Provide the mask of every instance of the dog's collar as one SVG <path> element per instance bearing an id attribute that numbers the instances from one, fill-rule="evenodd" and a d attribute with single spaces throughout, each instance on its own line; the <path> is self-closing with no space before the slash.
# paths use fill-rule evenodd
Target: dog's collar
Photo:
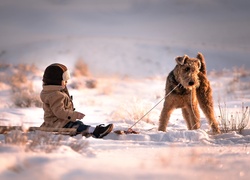
<path id="1" fill-rule="evenodd" d="M 177 81 L 174 75 L 173 70 L 170 74 L 170 76 L 173 78 L 171 78 L 173 83 L 177 86 L 177 84 L 179 88 L 184 88 L 184 87 L 181 83 Z"/>
<path id="2" fill-rule="evenodd" d="M 179 88 L 184 88 L 184 87 L 180 82 L 178 85 Z"/>
<path id="3" fill-rule="evenodd" d="M 184 87 L 182 84 L 177 81 L 174 75 L 173 71 L 169 73 L 170 77 L 170 78 L 173 84 L 179 87 L 172 92 L 175 94 L 179 94 L 183 95 L 188 94 L 191 92 L 185 88 Z"/>

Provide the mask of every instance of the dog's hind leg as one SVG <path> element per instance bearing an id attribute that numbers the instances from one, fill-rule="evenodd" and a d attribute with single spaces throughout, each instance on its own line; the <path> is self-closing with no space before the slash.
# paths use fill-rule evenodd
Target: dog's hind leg
<path id="1" fill-rule="evenodd" d="M 209 124 L 211 127 L 214 133 L 220 133 L 219 127 L 218 126 L 218 122 L 217 122 L 215 117 L 213 101 L 212 94 L 212 89 L 209 82 L 206 77 L 203 73 L 199 73 L 200 85 L 197 89 L 197 97 L 200 107 L 208 120 Z"/>

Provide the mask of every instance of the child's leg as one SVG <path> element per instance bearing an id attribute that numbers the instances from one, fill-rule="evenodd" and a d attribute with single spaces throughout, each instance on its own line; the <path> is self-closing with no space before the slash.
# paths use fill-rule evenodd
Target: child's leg
<path id="1" fill-rule="evenodd" d="M 76 128 L 77 130 L 77 134 L 81 134 L 80 133 L 83 135 L 86 135 L 90 133 L 90 132 L 87 130 L 91 127 L 82 123 L 84 122 L 80 121 L 76 121 L 74 122 L 70 122 L 65 125 L 64 128 Z"/>
<path id="2" fill-rule="evenodd" d="M 97 138 L 101 138 L 105 136 L 111 132 L 113 128 L 113 124 L 110 124 L 106 126 L 103 126 L 103 124 L 96 126 L 95 128 L 91 126 L 83 124 L 83 122 L 81 121 L 77 121 L 73 122 L 70 122 L 65 125 L 64 128 L 76 128 L 77 130 L 77 134 L 82 134 L 82 135 L 87 137 L 91 134 L 92 134 Z"/>

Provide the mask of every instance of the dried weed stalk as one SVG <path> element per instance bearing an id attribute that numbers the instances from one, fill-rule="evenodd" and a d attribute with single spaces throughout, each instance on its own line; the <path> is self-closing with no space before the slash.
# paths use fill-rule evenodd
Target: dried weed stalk
<path id="1" fill-rule="evenodd" d="M 148 103 L 146 103 L 143 101 L 139 101 L 138 99 L 134 99 L 133 101 L 126 103 L 122 104 L 116 111 L 112 113 L 112 119 L 127 120 L 131 120 L 136 122 L 138 120 L 145 115 L 150 108 L 151 108 Z M 150 113 L 143 118 L 143 122 L 144 121 L 148 123 L 150 123 L 152 122 L 150 117 Z"/>
<path id="2" fill-rule="evenodd" d="M 225 103 L 223 108 L 219 103 L 219 109 L 220 113 L 219 120 L 220 118 L 221 130 L 222 132 L 226 132 L 235 131 L 241 133 L 241 131 L 247 127 L 249 120 L 250 111 L 249 113 L 249 107 L 244 105 L 244 103 L 242 103 L 242 106 L 240 110 L 239 111 L 231 112 L 228 109 Z"/>
<path id="3" fill-rule="evenodd" d="M 88 146 L 88 142 L 84 139 L 77 139 L 62 135 L 56 135 L 52 133 L 40 131 L 37 131 L 28 133 L 28 132 L 24 133 L 23 131 L 17 130 L 13 130 L 6 134 L 5 135 L 5 144 L 8 144 L 20 146 L 24 147 L 25 151 L 28 152 L 32 151 L 33 152 L 40 152 L 51 153 L 57 150 L 59 147 L 64 145 L 69 147 L 76 152 L 81 153 L 85 152 L 85 151 Z"/>

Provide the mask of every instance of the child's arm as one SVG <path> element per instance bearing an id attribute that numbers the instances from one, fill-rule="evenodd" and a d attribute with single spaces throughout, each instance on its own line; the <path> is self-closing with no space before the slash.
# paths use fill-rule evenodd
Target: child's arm
<path id="1" fill-rule="evenodd" d="M 73 110 L 73 108 L 69 101 L 68 103 L 66 100 L 67 96 L 64 94 L 60 92 L 56 92 L 56 93 L 53 97 L 49 99 L 49 103 L 52 111 L 55 115 L 57 118 L 65 120 L 76 121 L 76 119 L 82 119 L 85 115 L 79 112 Z"/>

